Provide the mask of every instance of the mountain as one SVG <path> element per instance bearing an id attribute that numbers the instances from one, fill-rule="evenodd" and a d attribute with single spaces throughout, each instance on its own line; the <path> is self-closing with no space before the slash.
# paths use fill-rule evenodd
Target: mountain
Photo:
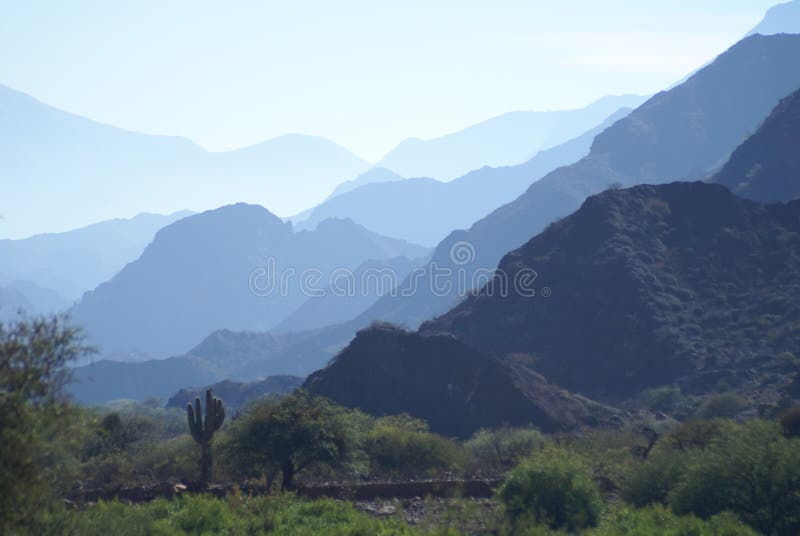
<path id="1" fill-rule="evenodd" d="M 326 287 L 322 295 L 309 297 L 303 304 L 272 329 L 271 333 L 286 333 L 307 331 L 348 321 L 356 317 L 371 306 L 382 296 L 393 292 L 414 268 L 425 263 L 427 259 L 412 260 L 404 257 L 399 257 L 382 261 L 368 260 L 354 270 L 343 270 L 337 273 L 337 277 L 332 281 L 333 285 Z"/>
<path id="2" fill-rule="evenodd" d="M 270 395 L 286 395 L 302 385 L 303 379 L 293 376 L 271 376 L 264 380 L 244 383 L 240 382 L 223 381 L 200 388 L 184 388 L 173 395 L 166 403 L 166 407 L 185 409 L 188 404 L 194 401 L 196 397 L 202 397 L 207 389 L 212 389 L 215 396 L 222 399 L 228 409 L 241 409 L 254 400 Z"/>
<path id="3" fill-rule="evenodd" d="M 361 174 L 354 179 L 345 182 L 337 186 L 331 195 L 331 197 L 351 191 L 362 185 L 404 180 L 403 177 L 384 167 L 375 167 Z"/>
<path id="4" fill-rule="evenodd" d="M 312 210 L 306 219 L 298 224 L 304 228 L 312 228 L 318 222 L 331 217 L 347 217 L 380 233 L 427 245 L 435 245 L 454 229 L 468 226 L 497 207 L 514 199 L 532 183 L 556 168 L 575 162 L 588 154 L 594 137 L 616 121 L 625 116 L 630 110 L 622 108 L 579 136 L 560 145 L 540 152 L 524 164 L 499 168 L 483 167 L 447 183 L 427 178 L 418 178 L 368 184 L 329 199 Z"/>
<path id="5" fill-rule="evenodd" d="M 47 315 L 62 312 L 70 306 L 70 302 L 54 291 L 26 281 L 16 281 L 5 285 L 0 285 L 0 321 L 8 321 L 17 318 L 20 312 L 29 315 Z"/>
<path id="6" fill-rule="evenodd" d="M 260 330 L 271 328 L 302 303 L 306 297 L 326 287 L 327 278 L 337 269 L 353 269 L 368 259 L 386 259 L 400 256 L 419 257 L 428 254 L 425 248 L 377 235 L 348 220 L 326 220 L 313 231 L 294 232 L 291 223 L 285 223 L 261 206 L 236 204 L 184 218 L 160 230 L 138 259 L 126 266 L 110 280 L 85 295 L 72 310 L 73 321 L 84 327 L 103 355 L 135 351 L 157 357 L 179 354 L 206 335 L 217 329 Z"/>
<path id="7" fill-rule="evenodd" d="M 546 379 L 515 359 L 497 359 L 470 348 L 452 337 L 411 333 L 388 326 L 375 326 L 360 332 L 348 347 L 326 368 L 313 374 L 303 385 L 312 393 L 327 397 L 345 406 L 354 407 L 375 415 L 406 413 L 426 420 L 433 432 L 466 438 L 479 429 L 508 424 L 514 426 L 534 425 L 549 433 L 613 423 L 616 416 L 614 411 L 548 383 Z"/>
<path id="8" fill-rule="evenodd" d="M 326 364 L 330 355 L 341 348 L 347 341 L 335 349 L 324 347 L 320 349 L 304 346 L 304 342 L 313 338 L 315 344 L 320 344 L 319 332 L 297 333 L 274 336 L 265 332 L 239 332 L 223 329 L 212 333 L 185 354 L 163 359 L 150 359 L 134 362 L 104 359 L 73 368 L 74 382 L 68 386 L 69 393 L 78 401 L 85 404 L 100 404 L 120 398 L 143 400 L 149 397 L 166 398 L 184 388 L 230 382 L 239 383 L 279 376 L 303 377 Z"/>
<path id="9" fill-rule="evenodd" d="M 789 201 L 800 197 L 800 90 L 781 101 L 757 132 L 743 143 L 733 154 L 721 171 L 714 176 L 712 180 L 726 186 L 740 196 L 762 202 Z"/>
<path id="10" fill-rule="evenodd" d="M 0 86 L 0 190 L 4 193 L 0 205 L 0 237 L 23 237 L 56 229 L 75 228 L 89 223 L 142 212 L 170 213 L 182 209 L 201 210 L 245 199 L 291 214 L 323 201 L 336 185 L 365 171 L 369 164 L 325 138 L 296 135 L 282 136 L 248 148 L 220 153 L 211 153 L 185 139 L 140 134 L 105 125 L 53 108 L 11 88 Z"/>
<path id="11" fill-rule="evenodd" d="M 0 240 L 0 256 L 3 260 L 0 270 L 0 278 L 9 281 L 28 281 L 63 296 L 62 301 L 76 301 L 85 291 L 91 290 L 104 281 L 108 280 L 128 263 L 136 259 L 161 228 L 191 214 L 188 210 L 167 215 L 151 214 L 140 214 L 130 219 L 117 219 L 93 224 L 83 228 L 61 233 L 43 234 L 20 240 Z"/>
<path id="12" fill-rule="evenodd" d="M 800 203 L 762 205 L 737 197 L 722 186 L 697 182 L 638 186 L 625 190 L 610 190 L 588 199 L 577 212 L 558 222 L 503 258 L 493 279 L 482 290 L 442 316 L 421 325 L 421 334 L 449 333 L 478 350 L 507 354 L 517 352 L 533 355 L 533 368 L 561 386 L 604 400 L 619 400 L 634 396 L 643 389 L 679 381 L 687 391 L 707 392 L 722 381 L 733 388 L 771 376 L 754 372 L 774 367 L 779 354 L 796 351 L 800 340 Z"/>
<path id="13" fill-rule="evenodd" d="M 539 112 L 512 112 L 490 119 L 457 132 L 430 140 L 410 139 L 404 141 L 382 158 L 378 165 L 388 168 L 405 177 L 433 177 L 445 182 L 485 166 L 495 167 L 519 164 L 527 161 L 539 151 L 556 146 L 578 136 L 596 125 L 620 108 L 637 106 L 646 99 L 639 96 L 607 96 L 579 110 Z"/>
<path id="14" fill-rule="evenodd" d="M 431 261 L 424 269 L 414 272 L 401 286 L 400 296 L 384 297 L 362 315 L 366 321 L 383 320 L 414 327 L 424 320 L 448 310 L 485 282 L 504 254 L 519 247 L 554 221 L 575 211 L 587 197 L 616 184 L 627 186 L 642 183 L 660 183 L 683 179 L 701 179 L 724 164 L 739 144 L 756 130 L 782 98 L 800 87 L 800 71 L 796 68 L 800 50 L 800 35 L 759 36 L 755 35 L 739 42 L 682 84 L 654 96 L 632 113 L 597 136 L 588 155 L 577 163 L 557 169 L 533 184 L 515 200 L 499 208 L 466 230 L 454 231 L 436 247 Z"/>
<path id="15" fill-rule="evenodd" d="M 793 34 L 800 33 L 800 1 L 795 0 L 784 3 L 774 6 L 768 10 L 764 18 L 748 35 L 758 34 L 769 35 L 784 33 Z"/>

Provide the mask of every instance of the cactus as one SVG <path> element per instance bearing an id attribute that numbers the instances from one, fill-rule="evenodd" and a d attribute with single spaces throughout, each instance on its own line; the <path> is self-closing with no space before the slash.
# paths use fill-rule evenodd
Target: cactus
<path id="1" fill-rule="evenodd" d="M 194 440 L 201 445 L 200 471 L 202 483 L 208 483 L 211 477 L 212 463 L 213 463 L 210 443 L 215 431 L 221 427 L 225 417 L 225 412 L 222 400 L 212 397 L 212 390 L 207 388 L 205 404 L 205 420 L 201 412 L 200 397 L 195 398 L 194 405 L 188 404 L 187 411 L 189 430 Z"/>

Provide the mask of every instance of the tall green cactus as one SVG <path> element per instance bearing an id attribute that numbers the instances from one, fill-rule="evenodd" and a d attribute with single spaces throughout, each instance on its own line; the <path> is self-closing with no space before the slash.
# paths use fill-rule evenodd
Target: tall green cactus
<path id="1" fill-rule="evenodd" d="M 223 423 L 225 416 L 225 412 L 222 400 L 212 397 L 212 389 L 206 389 L 205 406 L 205 420 L 202 416 L 199 397 L 195 398 L 194 406 L 190 403 L 187 407 L 188 424 L 190 432 L 194 440 L 201 445 L 200 469 L 202 482 L 206 483 L 210 481 L 213 462 L 210 443 L 215 431 L 219 429 Z"/>

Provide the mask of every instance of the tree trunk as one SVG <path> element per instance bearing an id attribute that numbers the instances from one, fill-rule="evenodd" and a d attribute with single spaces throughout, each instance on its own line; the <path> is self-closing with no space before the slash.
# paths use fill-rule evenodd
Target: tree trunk
<path id="1" fill-rule="evenodd" d="M 291 490 L 293 486 L 294 469 L 294 465 L 292 462 L 288 462 L 283 465 L 282 470 L 282 490 L 285 491 Z"/>

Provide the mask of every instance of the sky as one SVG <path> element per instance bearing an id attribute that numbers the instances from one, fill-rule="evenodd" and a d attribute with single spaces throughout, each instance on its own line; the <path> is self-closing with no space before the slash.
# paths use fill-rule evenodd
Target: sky
<path id="1" fill-rule="evenodd" d="M 289 132 L 325 136 L 373 162 L 406 137 L 432 138 L 509 111 L 575 109 L 607 94 L 650 94 L 668 87 L 725 50 L 756 25 L 775 0 L 558 0 L 451 0 L 357 1 L 187 0 L 85 1 L 0 0 L 0 82 L 59 108 L 102 122 L 138 132 L 184 136 L 215 152 L 257 143 Z"/>

